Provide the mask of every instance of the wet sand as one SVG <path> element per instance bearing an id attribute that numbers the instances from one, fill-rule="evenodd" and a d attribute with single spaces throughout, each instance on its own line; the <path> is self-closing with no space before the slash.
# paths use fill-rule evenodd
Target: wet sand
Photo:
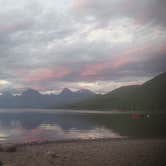
<path id="1" fill-rule="evenodd" d="M 28 145 L 18 146 L 15 152 L 0 152 L 0 160 L 4 166 L 166 166 L 166 140 L 162 139 L 163 140 L 156 140 L 122 139 L 116 139 L 114 140 L 106 140 L 84 141 L 77 141 L 53 143 L 49 143 L 38 145 Z"/>

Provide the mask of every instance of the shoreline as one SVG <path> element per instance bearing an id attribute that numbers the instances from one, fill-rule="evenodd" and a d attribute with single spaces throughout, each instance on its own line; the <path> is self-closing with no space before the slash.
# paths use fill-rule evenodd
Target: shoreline
<path id="1" fill-rule="evenodd" d="M 5 145 L 13 145 L 17 147 L 29 146 L 46 145 L 53 144 L 57 144 L 74 143 L 84 143 L 97 142 L 118 141 L 128 141 L 132 140 L 131 141 L 135 140 L 136 142 L 136 140 L 141 141 L 141 140 L 148 141 L 166 141 L 166 137 L 146 138 L 130 137 L 119 137 L 115 138 L 102 138 L 86 139 L 71 139 L 55 140 L 50 140 L 40 141 L 24 142 L 19 143 L 11 142 L 0 142 L 0 146 Z"/>
<path id="2" fill-rule="evenodd" d="M 47 142 L 38 144 L 17 144 L 17 148 L 15 152 L 0 152 L 0 161 L 6 166 L 34 166 L 38 165 L 43 166 L 49 166 L 53 165 L 64 166 L 111 166 L 109 165 L 117 166 L 121 165 L 126 166 L 140 165 L 141 166 L 159 166 L 166 165 L 165 153 L 166 151 L 166 139 L 157 139 L 159 138 L 153 139 L 123 138 L 117 139 L 106 139 L 84 140 L 75 140 Z"/>

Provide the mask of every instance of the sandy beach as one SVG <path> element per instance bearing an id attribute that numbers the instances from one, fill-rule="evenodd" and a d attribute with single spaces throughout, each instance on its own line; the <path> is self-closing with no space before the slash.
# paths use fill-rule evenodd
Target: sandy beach
<path id="1" fill-rule="evenodd" d="M 162 166 L 166 165 L 166 159 L 165 155 L 166 149 L 166 140 L 150 140 L 124 139 L 118 140 L 105 140 L 83 141 L 59 142 L 42 144 L 38 145 L 28 145 L 18 146 L 15 152 L 0 152 L 0 160 L 3 166 L 8 166 L 68 166 Z"/>

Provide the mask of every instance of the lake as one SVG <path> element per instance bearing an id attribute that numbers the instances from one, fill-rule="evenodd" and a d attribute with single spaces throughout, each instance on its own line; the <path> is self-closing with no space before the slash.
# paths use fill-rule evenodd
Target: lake
<path id="1" fill-rule="evenodd" d="M 159 113 L 155 113 L 139 112 L 135 113 L 131 112 L 103 111 L 87 111 L 65 110 L 57 110 L 35 109 L 0 109 L 0 143 L 21 143 L 34 142 L 53 141 L 85 139 L 116 138 L 166 138 L 166 114 L 161 112 Z"/>

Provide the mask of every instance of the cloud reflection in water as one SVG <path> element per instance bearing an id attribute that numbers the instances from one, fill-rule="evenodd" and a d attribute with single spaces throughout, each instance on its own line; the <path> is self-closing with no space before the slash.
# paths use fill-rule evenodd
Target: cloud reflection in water
<path id="1" fill-rule="evenodd" d="M 13 114 L 5 113 L 1 113 L 0 118 L 0 142 L 14 142 L 18 143 L 29 142 L 38 142 L 60 140 L 86 139 L 107 138 L 120 138 L 121 136 L 113 131 L 113 130 L 107 128 L 107 127 L 97 124 L 92 117 L 93 116 L 86 116 L 82 114 L 74 115 L 76 114 L 60 114 L 56 113 L 52 114 L 34 113 L 17 113 Z"/>

